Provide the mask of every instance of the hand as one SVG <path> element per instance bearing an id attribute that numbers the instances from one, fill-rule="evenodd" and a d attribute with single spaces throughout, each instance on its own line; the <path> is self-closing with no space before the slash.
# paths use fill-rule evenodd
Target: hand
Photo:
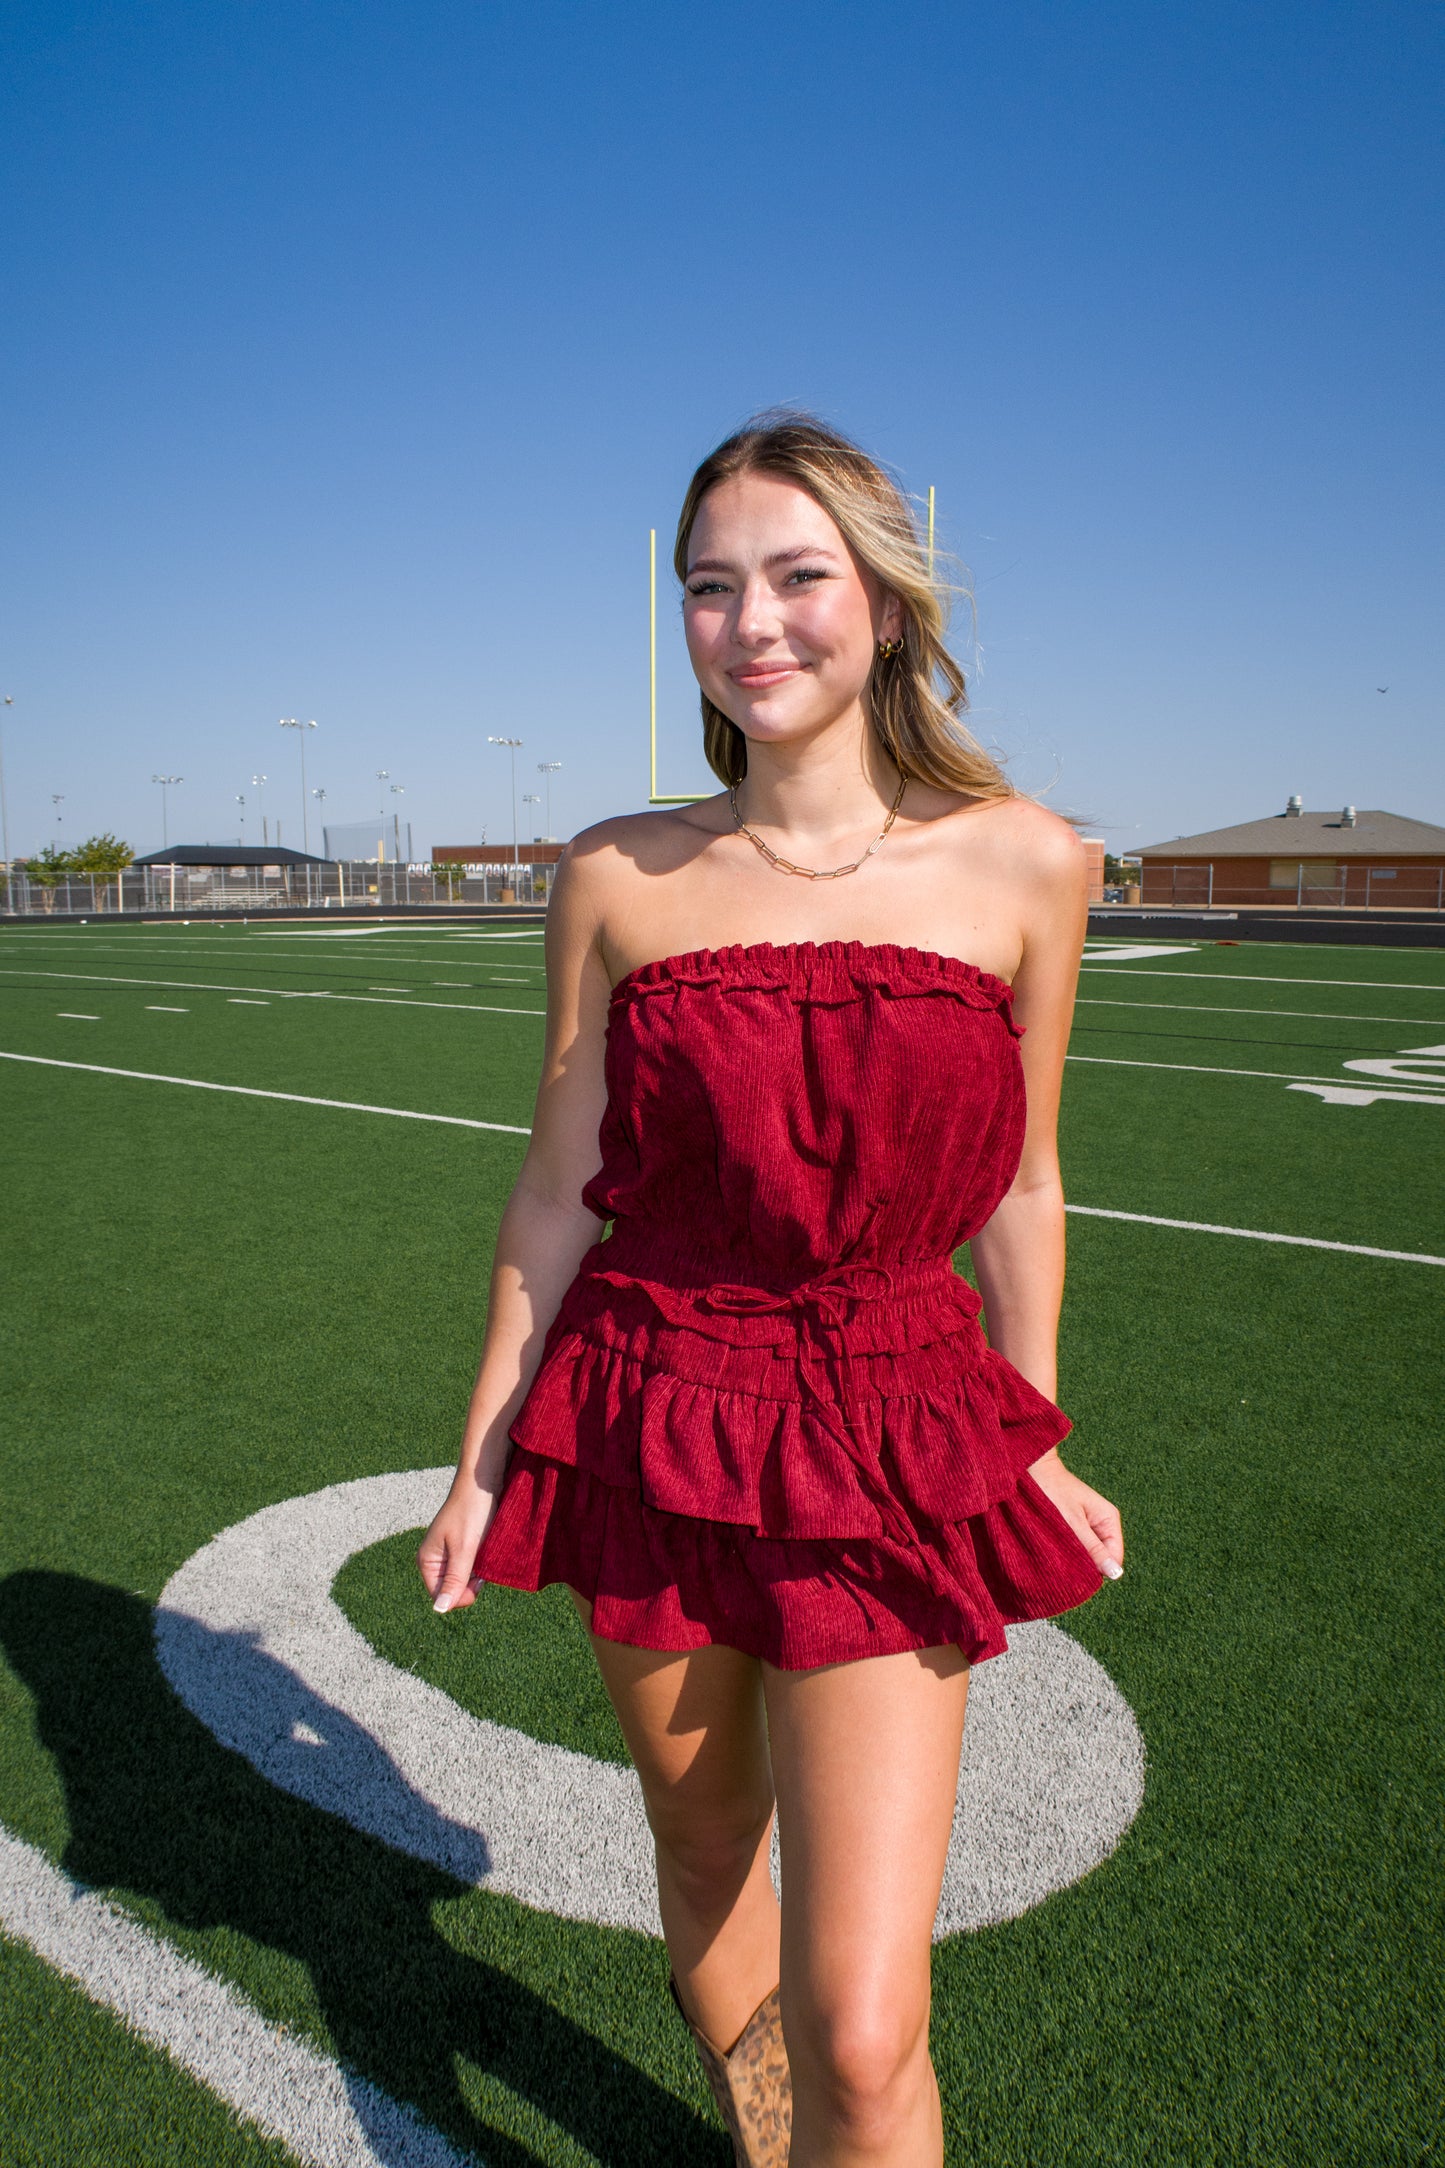
<path id="1" fill-rule="evenodd" d="M 1065 1467 L 1054 1448 L 1048 1453 L 1027 1470 L 1062 1514 L 1106 1578 L 1116 1581 L 1123 1573 L 1124 1546 L 1120 1514 L 1114 1506 Z"/>
<path id="2" fill-rule="evenodd" d="M 475 1560 L 495 1507 L 495 1493 L 478 1487 L 472 1479 L 455 1485 L 428 1529 L 416 1556 L 420 1572 L 435 1611 L 442 1613 L 472 1605 L 480 1582 L 474 1577 Z"/>

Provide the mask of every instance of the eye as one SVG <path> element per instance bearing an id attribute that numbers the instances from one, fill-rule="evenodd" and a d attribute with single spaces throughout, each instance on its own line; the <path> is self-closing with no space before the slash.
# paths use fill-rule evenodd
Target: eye
<path id="1" fill-rule="evenodd" d="M 830 576 L 826 570 L 818 568 L 799 567 L 790 575 L 788 585 L 796 582 L 810 585 L 825 580 Z"/>
<path id="2" fill-rule="evenodd" d="M 724 583 L 716 580 L 702 579 L 687 585 L 687 594 L 694 596 L 702 596 L 726 591 Z"/>

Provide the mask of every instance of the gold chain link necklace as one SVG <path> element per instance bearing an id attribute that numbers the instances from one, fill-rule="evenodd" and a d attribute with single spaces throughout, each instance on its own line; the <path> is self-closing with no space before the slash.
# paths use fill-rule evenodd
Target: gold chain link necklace
<path id="1" fill-rule="evenodd" d="M 853 872 L 876 851 L 892 827 L 906 788 L 907 777 L 901 773 L 897 793 L 882 829 L 862 855 L 850 864 L 831 869 L 817 869 L 800 866 L 777 854 L 742 818 L 737 801 L 737 784 L 730 785 L 729 796 L 737 828 L 751 840 L 767 861 L 779 870 L 816 880 L 837 878 Z"/>

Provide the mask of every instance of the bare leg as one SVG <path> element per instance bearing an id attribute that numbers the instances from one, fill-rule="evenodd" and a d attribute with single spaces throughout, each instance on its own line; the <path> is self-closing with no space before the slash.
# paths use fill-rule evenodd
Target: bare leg
<path id="1" fill-rule="evenodd" d="M 736 1651 L 716 1646 L 690 1652 L 656 1653 L 594 1638 L 591 1643 L 640 1779 L 655 1844 L 661 1917 L 673 1972 L 688 2016 L 719 2048 L 729 2048 L 779 1981 L 780 1921 L 769 1871 L 769 1847 L 774 1805 L 760 1664 Z M 586 1624 L 589 1607 L 576 1598 Z"/>
<path id="2" fill-rule="evenodd" d="M 943 2145 L 940 2103 L 928 2050 L 931 1935 L 951 1831 L 969 1668 L 957 1648 L 950 1647 L 795 1672 L 763 1667 L 783 1853 L 782 2014 L 793 2078 L 793 2168 L 942 2168 Z"/>

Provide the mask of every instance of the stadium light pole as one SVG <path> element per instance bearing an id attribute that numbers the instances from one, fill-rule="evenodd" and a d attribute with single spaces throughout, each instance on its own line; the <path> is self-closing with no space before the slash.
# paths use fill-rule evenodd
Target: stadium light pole
<path id="1" fill-rule="evenodd" d="M 378 815 L 379 828 L 378 845 L 378 855 L 379 863 L 385 863 L 384 839 L 385 823 L 386 817 L 383 792 L 379 791 L 378 795 L 380 801 Z M 378 770 L 375 774 L 379 784 L 385 785 L 389 778 L 389 770 Z"/>
<path id="2" fill-rule="evenodd" d="M 546 804 L 546 829 L 549 839 L 552 835 L 552 824 L 550 810 L 550 789 L 551 775 L 560 770 L 562 764 L 559 760 L 538 763 L 538 770 L 545 778 Z"/>
<path id="3" fill-rule="evenodd" d="M 511 785 L 514 867 L 519 864 L 517 818 L 517 801 L 515 785 L 515 751 L 521 748 L 524 741 L 511 737 L 489 734 L 489 741 L 510 748 L 511 770 Z"/>
<path id="4" fill-rule="evenodd" d="M 3 851 L 6 871 L 6 913 L 13 913 L 13 874 L 8 837 L 8 818 L 5 794 L 3 760 L 3 737 L 0 737 L 0 847 Z M 7 709 L 13 706 L 13 697 L 6 695 L 2 704 Z"/>
<path id="5" fill-rule="evenodd" d="M 301 753 L 301 797 L 303 820 L 303 849 L 309 854 L 309 836 L 305 756 L 306 732 L 318 728 L 315 719 L 303 722 L 295 718 L 281 718 L 278 727 L 296 730 Z"/>
<path id="6" fill-rule="evenodd" d="M 168 788 L 184 781 L 183 776 L 153 774 L 152 781 L 161 787 L 163 808 L 163 849 L 168 848 Z"/>
<path id="7" fill-rule="evenodd" d="M 534 806 L 543 803 L 542 794 L 529 793 L 523 794 L 522 804 Z"/>
<path id="8" fill-rule="evenodd" d="M 260 796 L 268 779 L 265 774 L 255 774 L 252 778 L 252 784 L 258 793 L 258 806 L 260 810 L 263 824 L 263 848 L 269 846 L 269 837 L 267 831 L 267 823 L 264 811 L 264 798 Z"/>
<path id="9" fill-rule="evenodd" d="M 401 856 L 399 845 L 399 808 L 393 810 L 393 826 L 394 862 L 400 862 Z M 405 787 L 392 783 L 389 787 L 389 793 L 394 796 L 405 795 Z"/>
<path id="10" fill-rule="evenodd" d="M 241 830 L 241 834 L 238 839 L 238 843 L 244 846 L 244 829 L 246 800 L 244 794 L 238 793 L 235 797 L 235 801 L 241 809 L 239 817 L 239 823 Z"/>

